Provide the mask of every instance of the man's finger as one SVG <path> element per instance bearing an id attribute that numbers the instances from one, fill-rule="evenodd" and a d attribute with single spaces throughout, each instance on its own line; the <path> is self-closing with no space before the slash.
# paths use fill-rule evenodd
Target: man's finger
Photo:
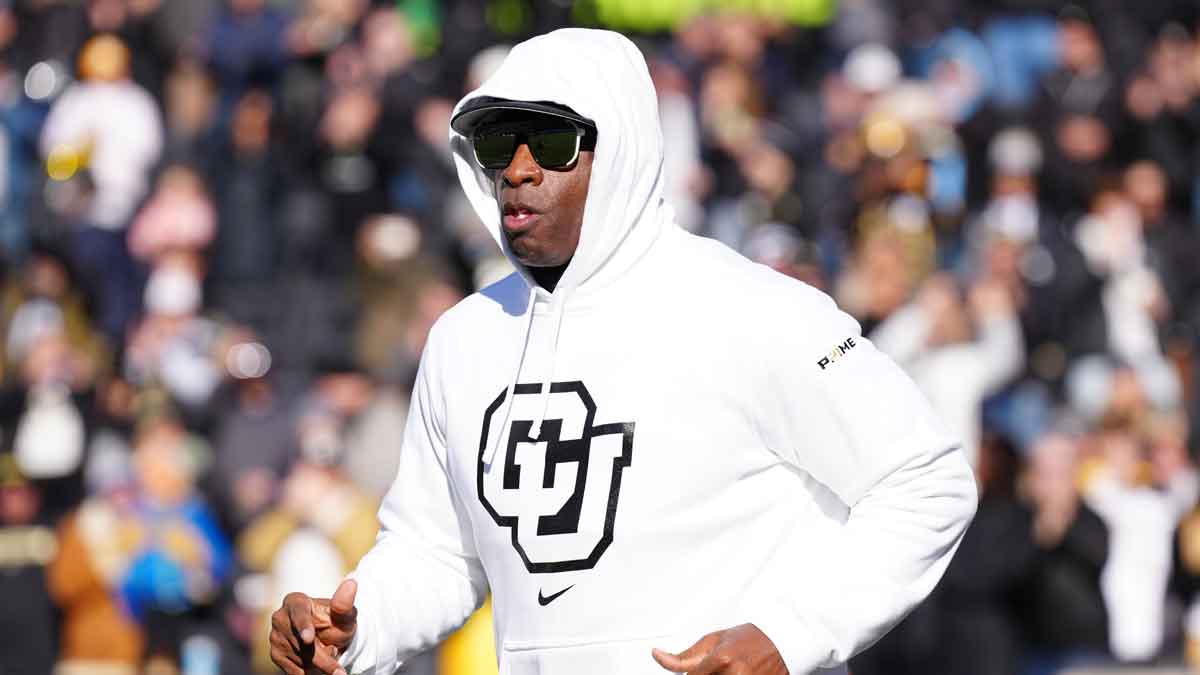
<path id="1" fill-rule="evenodd" d="M 338 587 L 330 601 L 330 620 L 334 626 L 343 630 L 353 630 L 356 622 L 357 610 L 354 605 L 357 591 L 357 582 L 352 579 L 346 579 Z"/>
<path id="2" fill-rule="evenodd" d="M 272 632 L 277 633 L 285 640 L 294 652 L 298 653 L 300 648 L 300 643 L 297 637 L 293 632 L 289 616 L 286 609 L 282 608 L 272 613 L 271 620 Z"/>
<path id="3" fill-rule="evenodd" d="M 336 675 L 340 671 L 344 674 L 340 664 L 332 654 L 332 648 L 318 643 L 313 655 L 313 665 L 326 675 Z"/>
<path id="4" fill-rule="evenodd" d="M 273 647 L 270 651 L 270 656 L 273 663 L 287 675 L 306 675 L 304 669 L 294 663 L 286 656 L 286 652 L 277 647 Z"/>
<path id="5" fill-rule="evenodd" d="M 316 634 L 313 624 L 313 604 L 311 598 L 305 595 L 297 593 L 291 593 L 285 599 L 284 605 L 287 609 L 292 629 L 304 644 L 310 644 L 315 640 Z"/>
<path id="6" fill-rule="evenodd" d="M 318 641 L 326 645 L 334 646 L 340 649 L 345 649 L 353 638 L 354 632 L 353 627 L 348 630 L 344 630 L 334 627 L 318 629 Z"/>
<path id="7" fill-rule="evenodd" d="M 282 657 L 300 667 L 304 666 L 303 665 L 298 649 L 293 649 L 288 640 L 278 631 L 272 630 L 269 637 L 269 641 L 273 660 L 277 652 Z"/>
<path id="8" fill-rule="evenodd" d="M 720 637 L 717 633 L 707 635 L 679 654 L 673 654 L 656 648 L 652 650 L 653 657 L 663 668 L 671 672 L 684 673 L 698 666 L 719 641 Z"/>

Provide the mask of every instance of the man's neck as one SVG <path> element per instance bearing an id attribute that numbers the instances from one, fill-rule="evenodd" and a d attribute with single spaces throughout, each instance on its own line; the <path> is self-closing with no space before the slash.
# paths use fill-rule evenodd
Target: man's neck
<path id="1" fill-rule="evenodd" d="M 528 267 L 529 272 L 537 284 L 549 292 L 553 292 L 558 282 L 568 266 L 564 265 L 552 267 Z"/>

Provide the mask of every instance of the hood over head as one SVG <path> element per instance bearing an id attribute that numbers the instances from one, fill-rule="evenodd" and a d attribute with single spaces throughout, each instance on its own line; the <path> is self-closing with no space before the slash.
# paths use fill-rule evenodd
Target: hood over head
<path id="1" fill-rule="evenodd" d="M 578 247 L 554 294 L 570 295 L 574 289 L 624 271 L 628 265 L 608 266 L 636 228 L 638 240 L 651 241 L 672 217 L 662 198 L 663 141 L 659 122 L 657 98 L 643 55 L 633 43 L 617 32 L 569 28 L 538 36 L 515 46 L 493 76 L 457 103 L 455 115 L 481 96 L 528 102 L 549 102 L 566 106 L 596 124 L 598 136 Z M 475 163 L 469 139 L 451 129 L 450 138 L 460 181 L 481 221 L 531 287 L 535 286 L 526 269 L 514 258 L 501 231 L 500 212 L 491 178 Z"/>
<path id="2" fill-rule="evenodd" d="M 492 178 L 475 163 L 470 139 L 451 129 L 450 138 L 460 182 L 481 220 L 530 288 L 525 335 L 507 392 L 515 391 L 529 350 L 544 349 L 549 355 L 549 364 L 541 379 L 541 413 L 530 431 L 537 439 L 547 409 L 566 306 L 574 296 L 590 295 L 631 269 L 674 218 L 663 200 L 663 140 L 659 120 L 657 98 L 644 57 L 633 43 L 616 32 L 568 27 L 517 44 L 490 78 L 456 104 L 455 116 L 476 99 L 484 96 L 515 101 L 552 103 L 564 106 L 596 124 L 597 138 L 579 242 L 575 252 L 552 294 L 540 288 L 509 248 L 501 229 L 501 207 L 497 202 Z M 551 329 L 532 337 L 536 304 L 550 305 Z M 504 434 L 500 434 L 482 459 L 490 466 Z M 513 398 L 509 395 L 502 428 L 507 428 Z"/>

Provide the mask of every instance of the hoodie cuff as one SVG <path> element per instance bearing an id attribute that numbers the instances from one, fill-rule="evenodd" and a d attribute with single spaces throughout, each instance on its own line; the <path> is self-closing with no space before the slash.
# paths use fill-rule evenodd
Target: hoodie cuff
<path id="1" fill-rule="evenodd" d="M 749 621 L 769 638 L 779 653 L 790 675 L 808 675 L 822 667 L 830 650 L 822 648 L 813 634 L 786 608 L 777 606 L 760 608 Z"/>
<path id="2" fill-rule="evenodd" d="M 365 596 L 363 592 L 363 581 L 352 573 L 345 578 L 357 580 L 358 586 L 358 592 L 356 596 L 355 606 L 357 610 L 355 632 L 350 642 L 337 660 L 346 672 L 353 675 L 370 672 L 377 661 L 377 656 L 373 647 L 372 635 L 367 635 L 375 628 L 370 610 L 363 601 Z"/>

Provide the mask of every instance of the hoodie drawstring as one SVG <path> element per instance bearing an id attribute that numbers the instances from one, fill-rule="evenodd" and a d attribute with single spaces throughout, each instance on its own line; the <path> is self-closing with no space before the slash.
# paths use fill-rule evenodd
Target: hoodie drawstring
<path id="1" fill-rule="evenodd" d="M 544 381 L 541 387 L 541 399 L 537 414 L 530 432 L 531 438 L 538 439 L 541 433 L 541 428 L 548 411 L 548 406 L 555 370 L 559 339 L 565 315 L 565 308 L 573 287 L 564 288 L 556 303 L 558 304 L 551 306 L 556 313 L 554 317 L 554 329 L 550 346 L 550 357 Z"/>
<path id="2" fill-rule="evenodd" d="M 537 415 L 532 424 L 530 435 L 535 440 L 540 437 L 542 425 L 548 412 L 549 398 L 555 372 L 556 360 L 559 340 L 565 315 L 565 307 L 574 287 L 563 288 L 557 297 L 553 298 L 551 308 L 554 325 L 551 342 L 548 365 L 544 379 L 539 389 L 540 397 Z M 527 309 L 528 315 L 522 349 L 506 393 L 508 397 L 502 423 L 490 445 L 486 450 L 483 459 L 484 464 L 490 467 L 511 421 L 512 408 L 516 395 L 515 391 L 529 348 L 534 317 L 534 306 L 537 290 L 531 287 Z"/>
<path id="3" fill-rule="evenodd" d="M 536 287 L 531 287 L 526 308 L 528 319 L 526 323 L 522 347 L 510 382 L 506 391 L 507 400 L 503 417 L 503 423 L 499 426 L 495 438 L 487 449 L 483 458 L 484 464 L 490 466 L 494 458 L 505 430 L 509 425 L 516 388 L 528 349 L 534 316 L 534 305 L 536 298 Z"/>

